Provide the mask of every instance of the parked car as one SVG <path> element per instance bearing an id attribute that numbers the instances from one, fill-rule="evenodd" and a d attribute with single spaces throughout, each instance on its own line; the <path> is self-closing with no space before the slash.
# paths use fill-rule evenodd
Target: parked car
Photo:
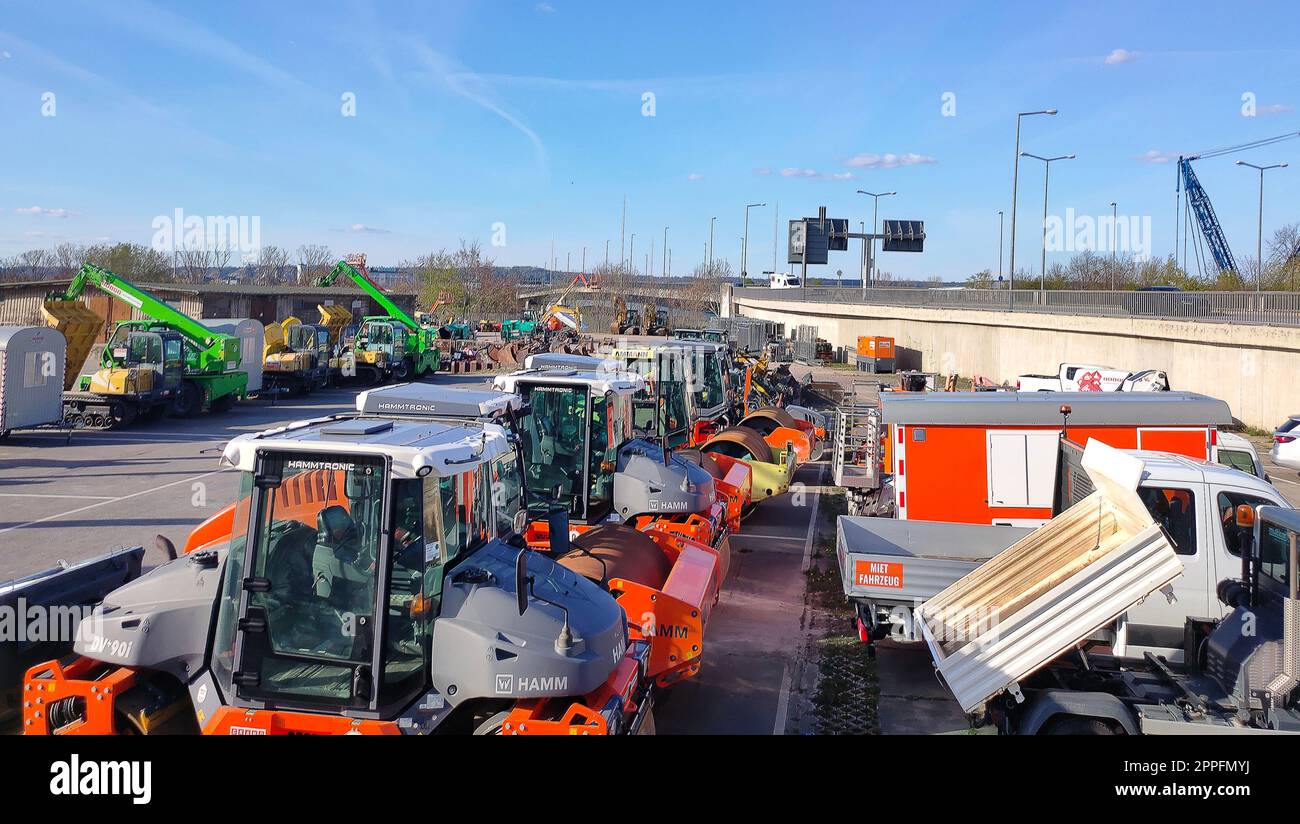
<path id="1" fill-rule="evenodd" d="M 1280 466 L 1300 470 L 1300 430 L 1300 414 L 1291 416 L 1273 432 L 1273 443 L 1270 453 L 1271 459 Z"/>
<path id="2" fill-rule="evenodd" d="M 1269 480 L 1253 444 L 1245 438 L 1234 433 L 1219 431 L 1216 436 L 1217 443 L 1213 451 L 1214 458 L 1218 463 L 1247 473 L 1267 481 Z"/>

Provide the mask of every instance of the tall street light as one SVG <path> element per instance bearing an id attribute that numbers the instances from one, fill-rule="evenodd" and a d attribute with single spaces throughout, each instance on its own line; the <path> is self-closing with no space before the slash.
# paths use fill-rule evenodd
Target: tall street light
<path id="1" fill-rule="evenodd" d="M 741 276 L 742 286 L 747 286 L 747 246 L 748 224 L 748 213 L 751 208 L 760 207 L 764 207 L 766 203 L 754 203 L 745 205 L 744 224 L 742 239 Z"/>
<path id="2" fill-rule="evenodd" d="M 1264 171 L 1272 169 L 1285 168 L 1290 164 L 1284 163 L 1260 166 L 1239 160 L 1235 164 L 1259 170 L 1259 202 L 1257 244 L 1257 265 L 1256 288 L 1257 294 L 1260 290 L 1263 266 L 1262 251 L 1262 226 L 1264 183 Z"/>
<path id="3" fill-rule="evenodd" d="M 1042 246 L 1042 254 L 1040 274 L 1040 306 L 1043 299 L 1045 288 L 1045 269 L 1047 234 L 1048 194 L 1048 185 L 1050 178 L 1050 164 L 1057 161 L 1077 158 L 1074 154 L 1047 158 L 1022 151 L 1021 156 L 1030 157 L 1045 162 L 1044 198 Z M 1013 213 L 1013 233 L 1015 223 Z"/>
<path id="4" fill-rule="evenodd" d="M 999 222 L 999 258 L 998 279 L 1001 283 L 1003 276 L 1003 240 L 1004 218 L 1004 210 L 998 210 Z"/>
<path id="5" fill-rule="evenodd" d="M 879 198 L 887 196 L 893 196 L 898 193 L 895 191 L 880 193 L 873 193 L 858 189 L 856 193 L 873 197 L 873 235 L 878 232 L 878 204 Z M 875 264 L 874 253 L 874 237 L 867 241 L 870 245 L 869 266 L 871 271 L 868 272 L 868 280 L 873 280 L 873 276 Z"/>
<path id="6" fill-rule="evenodd" d="M 1112 249 L 1110 286 L 1112 292 L 1115 288 L 1116 261 L 1117 243 L 1117 203 L 1113 201 L 1109 204 L 1112 208 L 1112 236 L 1111 243 Z"/>
<path id="7" fill-rule="evenodd" d="M 717 217 L 711 217 L 710 224 L 709 238 L 707 252 L 707 270 L 708 274 L 712 274 L 713 245 L 714 239 L 714 228 Z"/>
<path id="8" fill-rule="evenodd" d="M 661 273 L 662 276 L 666 277 L 668 273 L 668 243 L 667 243 L 669 227 L 665 225 L 664 229 L 663 244 L 663 257 Z"/>
<path id="9" fill-rule="evenodd" d="M 627 264 L 630 269 L 634 269 L 634 246 L 636 234 L 635 232 L 631 233 L 627 260 Z"/>
<path id="10" fill-rule="evenodd" d="M 1015 252 L 1018 178 L 1018 162 L 1020 155 L 1020 142 L 1021 118 L 1034 115 L 1056 115 L 1058 110 L 1053 108 L 1043 110 L 1019 113 L 1017 117 L 1015 147 L 1015 159 L 1013 169 L 1013 198 L 1009 258 L 1009 304 L 1012 299 L 1015 273 Z"/>

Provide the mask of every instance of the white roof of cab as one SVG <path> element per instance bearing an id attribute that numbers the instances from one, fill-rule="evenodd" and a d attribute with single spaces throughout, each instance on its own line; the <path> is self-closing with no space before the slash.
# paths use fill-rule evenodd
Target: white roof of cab
<path id="1" fill-rule="evenodd" d="M 1157 482 L 1190 483 L 1217 483 L 1228 484 L 1261 493 L 1267 492 L 1280 499 L 1281 495 L 1272 485 L 1255 476 L 1219 463 L 1196 459 L 1172 453 L 1144 450 L 1122 450 L 1127 454 L 1133 455 L 1141 459 L 1144 465 L 1142 480 L 1143 485 L 1152 485 Z"/>
<path id="2" fill-rule="evenodd" d="M 494 381 L 494 388 L 508 393 L 519 393 L 524 386 L 540 384 L 553 385 L 584 386 L 589 388 L 592 394 L 601 395 L 612 393 L 619 395 L 631 395 L 645 388 L 645 378 L 632 372 L 582 371 L 574 369 L 530 369 L 499 376 Z"/>
<path id="3" fill-rule="evenodd" d="M 244 471 L 253 471 L 258 452 L 274 451 L 312 454 L 334 463 L 345 462 L 348 456 L 383 456 L 391 459 L 393 475 L 398 478 L 416 478 L 425 466 L 437 477 L 463 474 L 509 450 L 506 430 L 495 424 L 438 420 L 419 420 L 373 416 L 349 416 L 304 421 L 258 433 L 238 436 L 227 444 L 222 459 L 223 464 Z"/>
<path id="4" fill-rule="evenodd" d="M 446 387 L 424 383 L 404 383 L 360 392 L 356 398 L 356 411 L 371 415 L 409 415 L 447 417 L 490 418 L 512 407 L 519 410 L 521 403 L 519 397 L 498 391 Z"/>

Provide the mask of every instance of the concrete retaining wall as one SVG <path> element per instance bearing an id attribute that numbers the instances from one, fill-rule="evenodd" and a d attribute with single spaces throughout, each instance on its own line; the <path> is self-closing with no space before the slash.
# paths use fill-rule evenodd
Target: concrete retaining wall
<path id="1" fill-rule="evenodd" d="M 1199 392 L 1226 400 L 1241 423 L 1269 430 L 1300 410 L 1300 328 L 1236 325 L 1202 322 L 880 306 L 863 304 L 847 305 L 745 298 L 732 298 L 733 313 L 786 323 L 788 329 L 800 323 L 819 326 L 819 335 L 836 346 L 855 347 L 858 335 L 894 336 L 903 368 L 915 368 L 947 374 L 977 375 L 1013 383 L 1019 374 L 1056 372 L 1058 364 L 1065 361 L 1103 364 L 1134 371 L 1147 368 L 1165 369 L 1173 388 Z"/>

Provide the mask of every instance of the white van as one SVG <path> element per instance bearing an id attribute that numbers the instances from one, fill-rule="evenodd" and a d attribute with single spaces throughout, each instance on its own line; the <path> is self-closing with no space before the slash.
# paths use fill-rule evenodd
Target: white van
<path id="1" fill-rule="evenodd" d="M 799 277 L 789 274 L 781 272 L 773 272 L 769 271 L 764 273 L 768 276 L 770 288 L 775 289 L 797 288 L 801 286 Z"/>

